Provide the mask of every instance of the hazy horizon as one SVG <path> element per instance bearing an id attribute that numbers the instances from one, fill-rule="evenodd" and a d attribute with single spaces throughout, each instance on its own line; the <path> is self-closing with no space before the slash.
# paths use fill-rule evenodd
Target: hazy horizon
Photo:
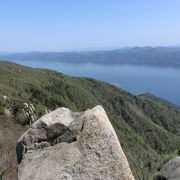
<path id="1" fill-rule="evenodd" d="M 77 53 L 90 52 L 107 51 L 114 51 L 123 49 L 140 48 L 147 48 L 145 47 L 154 48 L 180 48 L 180 45 L 164 46 L 151 46 L 145 45 L 147 46 L 125 46 L 121 47 L 107 48 L 88 49 L 84 49 L 76 50 L 77 49 L 71 50 L 32 50 L 22 51 L 24 50 L 20 51 L 21 50 L 17 51 L 1 51 L 0 49 L 0 55 L 4 54 L 4 55 L 8 54 L 21 53 L 34 53 L 32 52 L 39 53 L 67 53 L 65 52 L 70 53 L 74 53 L 72 52 Z"/>
<path id="2" fill-rule="evenodd" d="M 180 5 L 180 1 L 176 0 L 172 1 L 167 0 L 137 1 L 133 1 L 129 0 L 125 1 L 95 0 L 88 1 L 78 0 L 60 1 L 56 0 L 52 1 L 42 0 L 37 1 L 33 0 L 24 2 L 23 0 L 13 1 L 8 0 L 0 2 L 0 19 L 1 23 L 0 36 L 0 52 L 18 52 L 41 51 L 59 51 L 63 52 L 68 51 L 91 51 L 117 49 L 125 47 L 142 46 L 175 46 L 180 44 L 180 37 L 176 35 L 180 33 L 180 26 L 179 21 L 180 13 L 179 9 Z"/>

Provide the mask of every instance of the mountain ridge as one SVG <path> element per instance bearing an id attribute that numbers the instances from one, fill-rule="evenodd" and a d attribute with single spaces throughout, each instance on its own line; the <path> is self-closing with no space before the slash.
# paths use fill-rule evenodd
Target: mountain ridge
<path id="1" fill-rule="evenodd" d="M 98 51 L 76 52 L 36 52 L 36 51 L 24 53 L 19 53 L 4 55 L 0 55 L 0 59 L 20 61 L 32 60 L 45 61 L 57 61 L 65 63 L 96 63 L 103 64 L 128 64 L 139 65 L 156 66 L 175 67 L 179 68 L 180 66 L 180 47 L 131 47 L 127 48 L 123 48 L 115 50 Z"/>

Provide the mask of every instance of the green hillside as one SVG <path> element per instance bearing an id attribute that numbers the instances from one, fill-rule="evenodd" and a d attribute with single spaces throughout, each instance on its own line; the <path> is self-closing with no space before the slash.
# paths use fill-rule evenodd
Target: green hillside
<path id="1" fill-rule="evenodd" d="M 107 113 L 117 134 L 123 149 L 127 157 L 134 175 L 138 179 L 152 179 L 155 174 L 162 164 L 170 158 L 177 155 L 180 150 L 180 108 L 168 102 L 148 94 L 135 96 L 125 91 L 107 83 L 87 78 L 80 78 L 70 77 L 54 71 L 31 68 L 8 62 L 0 62 L 0 156 L 7 157 L 0 167 L 0 174 L 8 177 L 15 176 L 16 172 L 15 145 L 16 141 L 23 131 L 28 128 L 33 118 L 24 112 L 27 103 L 32 107 L 34 106 L 33 115 L 36 119 L 42 116 L 47 111 L 56 109 L 63 106 L 75 111 L 83 111 L 94 106 L 99 104 L 103 106 Z M 1 166 L 4 162 L 3 168 Z"/>

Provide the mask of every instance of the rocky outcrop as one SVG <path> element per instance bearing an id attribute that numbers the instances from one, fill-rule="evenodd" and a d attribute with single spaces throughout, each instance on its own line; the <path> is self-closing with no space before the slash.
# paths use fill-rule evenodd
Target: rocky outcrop
<path id="1" fill-rule="evenodd" d="M 35 114 L 35 110 L 36 110 L 33 104 L 29 103 L 31 104 L 25 103 L 23 105 L 22 111 L 25 117 L 29 117 L 29 124 L 31 125 L 36 119 L 37 118 Z"/>
<path id="2" fill-rule="evenodd" d="M 101 106 L 96 106 L 95 108 L 88 110 L 83 113 L 72 112 L 68 109 L 64 108 L 60 108 L 44 116 L 33 124 L 20 138 L 17 143 L 17 155 L 19 164 L 18 169 L 18 176 L 19 180 L 31 179 L 36 180 L 61 180 L 113 180 L 135 180 L 132 174 L 127 161 L 114 130 L 104 110 Z"/>
<path id="3" fill-rule="evenodd" d="M 156 179 L 158 180 L 165 178 L 163 179 L 166 180 L 180 180 L 180 157 L 177 157 L 167 162 L 162 168 L 160 172 L 160 175 L 159 176 L 158 175 Z M 159 177 L 160 178 L 159 179 L 157 178 Z"/>
<path id="4" fill-rule="evenodd" d="M 12 113 L 13 115 L 11 105 L 11 103 L 12 105 L 10 97 L 5 95 L 3 97 L 2 95 L 2 99 L 4 104 L 4 114 L 8 117 L 12 117 Z"/>
<path id="5" fill-rule="evenodd" d="M 28 119 L 29 120 L 25 123 L 28 123 L 30 125 L 37 120 L 36 114 L 36 110 L 33 104 L 32 103 L 28 103 L 26 102 L 22 104 L 20 103 L 19 102 L 18 113 L 19 113 L 23 115 L 24 117 L 24 119 Z M 15 112 L 14 114 L 14 108 L 12 104 L 17 102 L 12 100 L 9 96 L 4 95 L 3 97 L 2 95 L 2 99 L 5 107 L 4 110 L 4 112 L 8 117 L 15 118 L 16 116 Z M 15 110 L 16 112 L 17 110 L 17 109 Z"/>
<path id="6" fill-rule="evenodd" d="M 37 118 L 35 114 L 35 110 L 36 110 L 33 104 L 29 103 L 31 104 L 25 103 L 23 104 L 23 108 L 21 109 L 24 115 L 24 116 L 29 118 L 29 125 L 31 125 Z"/>

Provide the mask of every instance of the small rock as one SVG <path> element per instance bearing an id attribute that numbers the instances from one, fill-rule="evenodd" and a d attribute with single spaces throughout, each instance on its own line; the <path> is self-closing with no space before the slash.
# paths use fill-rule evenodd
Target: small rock
<path id="1" fill-rule="evenodd" d="M 160 173 L 159 177 L 163 177 L 164 179 L 171 180 L 180 180 L 180 157 L 177 157 L 167 162 L 163 167 L 160 172 Z"/>

